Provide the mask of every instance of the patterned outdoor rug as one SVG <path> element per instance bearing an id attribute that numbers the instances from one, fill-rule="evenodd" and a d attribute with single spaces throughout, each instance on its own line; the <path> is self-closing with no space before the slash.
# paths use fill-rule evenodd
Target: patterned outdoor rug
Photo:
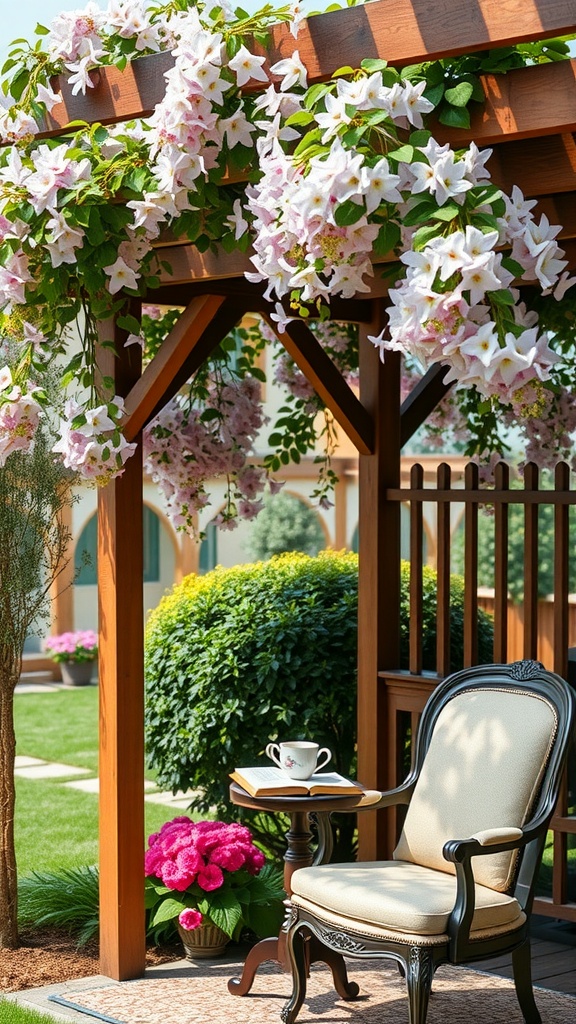
<path id="1" fill-rule="evenodd" d="M 174 971 L 157 970 L 151 978 L 77 990 L 64 987 L 59 995 L 49 997 L 55 1002 L 111 1024 L 279 1024 L 281 1009 L 290 989 L 290 979 L 273 964 L 260 966 L 250 995 L 242 998 L 228 994 L 226 982 L 235 972 L 234 964 L 206 965 L 187 967 Z M 298 1017 L 298 1024 L 405 1024 L 408 1019 L 405 986 L 395 967 L 388 964 L 381 967 L 358 962 L 350 964 L 350 976 L 360 984 L 360 997 L 355 1001 L 342 1001 L 331 987 L 331 976 L 325 967 L 317 966 L 312 969 L 306 1001 Z M 513 985 L 509 980 L 465 969 L 445 967 L 437 971 L 428 1017 L 429 1024 L 523 1024 Z M 542 989 L 536 989 L 536 1000 L 544 1024 L 573 1024 L 576 1020 L 576 998 Z"/>

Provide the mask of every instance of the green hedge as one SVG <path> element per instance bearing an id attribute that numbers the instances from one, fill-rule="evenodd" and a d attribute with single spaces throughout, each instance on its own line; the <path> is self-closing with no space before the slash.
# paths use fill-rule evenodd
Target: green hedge
<path id="1" fill-rule="evenodd" d="M 148 759 L 158 773 L 158 782 L 171 789 L 201 788 L 193 808 L 205 812 L 214 805 L 220 814 L 230 814 L 228 773 L 238 766 L 258 763 L 268 740 L 311 738 L 334 751 L 334 768 L 346 775 L 355 771 L 356 717 L 357 555 L 325 551 L 316 557 L 290 553 L 259 563 L 217 569 L 203 576 L 189 576 L 164 598 L 149 620 L 146 637 L 146 715 Z M 427 568 L 424 573 L 424 667 L 435 668 L 435 572 Z M 451 578 L 453 668 L 462 664 L 463 584 L 459 577 Z M 402 640 L 404 665 L 408 655 L 408 563 L 402 563 Z M 492 661 L 492 620 L 480 613 L 480 661 Z"/>

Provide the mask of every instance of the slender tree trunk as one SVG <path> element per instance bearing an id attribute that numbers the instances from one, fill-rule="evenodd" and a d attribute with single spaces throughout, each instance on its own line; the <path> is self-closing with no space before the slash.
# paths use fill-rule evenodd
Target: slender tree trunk
<path id="1" fill-rule="evenodd" d="M 0 656 L 0 948 L 17 948 L 19 944 L 18 923 L 17 873 L 14 838 L 15 792 L 14 770 L 16 745 L 13 712 L 13 699 L 17 674 L 12 663 L 13 659 L 4 653 L 4 657 Z"/>

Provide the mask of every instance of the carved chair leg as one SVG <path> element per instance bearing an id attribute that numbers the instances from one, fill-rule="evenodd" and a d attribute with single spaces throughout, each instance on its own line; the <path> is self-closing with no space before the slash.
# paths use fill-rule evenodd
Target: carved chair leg
<path id="1" fill-rule="evenodd" d="M 330 967 L 332 974 L 334 987 L 341 999 L 350 1000 L 355 999 L 359 993 L 359 987 L 357 983 L 348 979 L 346 962 L 341 954 L 327 946 L 313 935 L 308 939 L 309 951 L 309 963 L 324 962 Z"/>
<path id="2" fill-rule="evenodd" d="M 409 1024 L 426 1024 L 427 1012 L 434 971 L 432 953 L 430 949 L 415 946 L 410 948 L 409 956 L 406 965 L 406 977 L 409 1006 Z"/>
<path id="3" fill-rule="evenodd" d="M 307 972 L 308 968 L 304 937 L 297 931 L 287 932 L 286 941 L 286 949 L 288 960 L 291 966 L 293 987 L 291 995 L 281 1011 L 281 1018 L 284 1024 L 293 1024 L 302 1006 L 306 992 Z"/>
<path id="4" fill-rule="evenodd" d="M 519 1004 L 526 1024 L 541 1024 L 541 1017 L 534 999 L 531 972 L 531 952 L 529 938 L 524 943 L 513 951 L 512 957 L 514 981 Z"/>

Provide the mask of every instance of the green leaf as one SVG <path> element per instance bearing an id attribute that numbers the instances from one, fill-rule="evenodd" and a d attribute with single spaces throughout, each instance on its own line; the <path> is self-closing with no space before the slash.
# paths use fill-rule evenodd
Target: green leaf
<path id="1" fill-rule="evenodd" d="M 304 106 L 308 109 L 315 105 L 318 100 L 328 93 L 332 91 L 332 89 L 329 83 L 317 83 L 309 88 L 304 98 Z"/>
<path id="2" fill-rule="evenodd" d="M 11 95 L 17 103 L 21 98 L 30 80 L 30 74 L 26 68 L 24 68 L 13 78 L 10 84 Z"/>
<path id="3" fill-rule="evenodd" d="M 151 918 L 151 924 L 154 928 L 159 924 L 173 919 L 178 916 L 185 907 L 185 902 L 172 898 L 167 898 L 162 901 Z"/>
<path id="4" fill-rule="evenodd" d="M 454 202 L 449 201 L 443 206 L 439 208 L 431 215 L 433 219 L 445 222 L 449 222 L 459 216 L 461 212 L 461 208 Z"/>
<path id="5" fill-rule="evenodd" d="M 525 268 L 510 256 L 504 256 L 502 259 L 502 266 L 517 278 L 521 278 L 523 276 Z"/>
<path id="6" fill-rule="evenodd" d="M 289 116 L 286 120 L 286 125 L 290 126 L 299 125 L 306 125 L 315 119 L 311 111 L 301 110 Z"/>
<path id="7" fill-rule="evenodd" d="M 353 74 L 355 69 L 349 66 L 343 66 L 335 71 L 332 75 L 333 79 Z"/>
<path id="8" fill-rule="evenodd" d="M 436 224 L 426 225 L 418 229 L 414 235 L 412 241 L 413 249 L 418 250 L 423 249 L 430 240 L 438 235 L 438 228 Z"/>
<path id="9" fill-rule="evenodd" d="M 361 61 L 361 68 L 371 73 L 384 70 L 387 66 L 387 62 L 383 59 L 366 58 Z"/>
<path id="10" fill-rule="evenodd" d="M 443 102 L 440 108 L 438 118 L 441 123 L 448 126 L 466 129 L 470 129 L 470 115 L 468 111 L 465 107 L 457 107 Z"/>
<path id="11" fill-rule="evenodd" d="M 405 226 L 413 226 L 427 221 L 438 209 L 437 204 L 432 200 L 423 200 L 407 212 L 403 219 Z"/>
<path id="12" fill-rule="evenodd" d="M 409 141 L 412 146 L 419 148 L 425 148 L 431 137 L 431 132 L 424 129 L 419 129 L 414 131 L 410 134 Z"/>
<path id="13" fill-rule="evenodd" d="M 334 220 L 337 226 L 349 226 L 354 224 L 365 215 L 365 208 L 363 203 L 361 204 L 356 203 L 351 200 L 347 200 L 337 206 L 334 212 Z"/>
<path id="14" fill-rule="evenodd" d="M 439 83 L 439 84 L 427 87 L 424 92 L 424 97 L 430 101 L 435 107 L 440 103 L 444 95 L 445 88 L 444 83 Z"/>
<path id="15" fill-rule="evenodd" d="M 388 159 L 400 162 L 411 163 L 414 158 L 414 147 L 410 145 L 406 144 L 393 151 L 388 154 Z"/>
<path id="16" fill-rule="evenodd" d="M 322 133 L 319 128 L 316 128 L 306 133 L 294 151 L 294 156 L 299 156 L 314 144 L 320 143 Z"/>
<path id="17" fill-rule="evenodd" d="M 468 81 L 460 81 L 456 86 L 446 89 L 444 94 L 447 102 L 454 107 L 465 107 L 473 95 L 473 85 Z"/>
<path id="18" fill-rule="evenodd" d="M 487 292 L 489 299 L 498 305 L 505 306 L 513 306 L 515 302 L 514 298 L 508 289 L 501 289 Z"/>
<path id="19" fill-rule="evenodd" d="M 139 334 L 141 329 L 141 326 L 138 320 L 132 315 L 125 315 L 117 318 L 117 323 L 120 328 L 128 332 L 128 333 Z"/>
<path id="20" fill-rule="evenodd" d="M 377 237 L 373 245 L 373 251 L 376 256 L 382 256 L 394 251 L 400 242 L 401 236 L 401 230 L 399 225 L 392 221 L 387 221 L 380 229 Z"/>

